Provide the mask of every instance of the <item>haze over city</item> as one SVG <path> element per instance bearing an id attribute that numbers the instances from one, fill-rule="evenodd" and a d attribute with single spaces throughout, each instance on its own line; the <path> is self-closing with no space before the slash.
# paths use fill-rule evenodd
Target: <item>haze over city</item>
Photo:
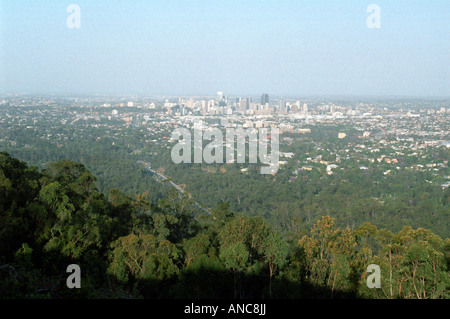
<path id="1" fill-rule="evenodd" d="M 0 0 L 0 299 L 8 300 L 13 314 L 30 307 L 17 307 L 10 299 L 91 299 L 90 306 L 100 299 L 140 300 L 128 308 L 142 304 L 147 315 L 162 313 L 168 318 L 188 315 L 288 317 L 294 313 L 329 310 L 330 314 L 356 312 L 342 299 L 450 299 L 450 0 L 241 0 L 95 0 Z M 127 309 L 123 302 L 102 303 L 101 310 Z"/>
<path id="2" fill-rule="evenodd" d="M 0 93 L 63 94 L 163 94 L 176 96 L 215 95 L 217 91 L 224 91 L 231 95 L 256 95 L 267 92 L 273 96 L 348 95 L 437 97 L 449 95 L 449 76 L 450 28 L 449 23 L 450 1 L 375 1 L 380 10 L 380 28 L 367 27 L 369 1 L 113 1 L 0 1 Z M 69 28 L 66 22 L 71 13 L 66 10 L 72 2 L 80 7 L 80 28 Z"/>

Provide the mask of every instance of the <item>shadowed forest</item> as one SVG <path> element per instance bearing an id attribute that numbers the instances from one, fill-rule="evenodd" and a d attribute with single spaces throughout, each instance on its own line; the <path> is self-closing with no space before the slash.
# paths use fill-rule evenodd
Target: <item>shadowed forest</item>
<path id="1" fill-rule="evenodd" d="M 217 299 L 360 298 L 450 298 L 450 239 L 444 239 L 427 229 L 406 227 L 397 232 L 378 228 L 367 221 L 354 229 L 338 227 L 331 216 L 323 216 L 316 220 L 313 227 L 305 227 L 300 220 L 294 220 L 290 232 L 276 232 L 263 217 L 252 217 L 234 213 L 227 202 L 220 204 L 208 214 L 198 212 L 193 199 L 169 189 L 163 198 L 155 202 L 148 200 L 148 194 L 137 194 L 132 197 L 114 188 L 103 194 L 96 188 L 96 178 L 80 163 L 64 160 L 53 163 L 43 170 L 30 166 L 4 152 L 0 154 L 0 298 L 163 298 Z M 68 274 L 65 270 L 69 264 L 78 264 L 81 269 L 81 289 L 70 289 L 65 285 Z M 370 264 L 378 264 L 381 270 L 381 289 L 368 289 L 366 282 L 370 273 L 365 271 Z"/>

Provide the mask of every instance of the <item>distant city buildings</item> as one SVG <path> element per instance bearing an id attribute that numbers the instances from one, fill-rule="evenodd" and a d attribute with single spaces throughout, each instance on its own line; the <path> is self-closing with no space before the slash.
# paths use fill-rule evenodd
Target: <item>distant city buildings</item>
<path id="1" fill-rule="evenodd" d="M 265 106 L 267 104 L 268 106 L 269 102 L 269 95 L 267 94 L 262 94 L 261 99 L 261 106 Z"/>
<path id="2" fill-rule="evenodd" d="M 136 128 L 146 136 L 146 143 L 155 143 L 161 148 L 168 148 L 168 132 L 179 126 L 191 128 L 196 121 L 204 120 L 212 127 L 228 128 L 239 127 L 252 129 L 279 128 L 281 145 L 288 145 L 297 139 L 313 144 L 311 154 L 299 154 L 282 151 L 281 156 L 285 158 L 278 165 L 293 167 L 295 177 L 300 171 L 330 175 L 353 167 L 368 173 L 375 167 L 380 167 L 383 176 L 393 176 L 398 170 L 429 171 L 432 184 L 447 189 L 449 185 L 448 159 L 444 154 L 450 146 L 450 134 L 448 130 L 450 105 L 448 101 L 400 101 L 380 102 L 328 101 L 324 99 L 293 99 L 276 97 L 269 100 L 267 93 L 257 97 L 228 97 L 220 91 L 216 96 L 143 98 L 87 98 L 57 99 L 21 96 L 0 97 L 0 142 L 6 148 L 31 147 L 26 140 L 15 139 L 14 128 L 20 127 L 31 134 L 37 134 L 39 138 L 60 147 L 75 137 L 60 129 L 62 124 L 79 127 L 97 141 L 111 139 L 108 143 L 114 146 L 118 137 L 126 137 Z M 130 152 L 136 154 L 145 150 L 131 147 Z M 332 144 L 325 145 L 327 138 Z M 337 137 L 340 143 L 334 143 Z M 54 123 L 49 127 L 48 122 Z"/>
<path id="3" fill-rule="evenodd" d="M 286 113 L 286 101 L 283 99 L 281 99 L 279 103 L 279 113 L 284 114 Z"/>

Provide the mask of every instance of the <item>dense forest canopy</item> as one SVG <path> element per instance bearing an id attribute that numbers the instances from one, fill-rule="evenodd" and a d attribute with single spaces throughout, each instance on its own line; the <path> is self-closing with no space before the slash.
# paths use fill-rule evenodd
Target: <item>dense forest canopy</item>
<path id="1" fill-rule="evenodd" d="M 427 229 L 407 226 L 396 232 L 364 222 L 348 227 L 338 226 L 335 219 L 325 214 L 315 219 L 311 228 L 305 227 L 301 219 L 292 218 L 289 231 L 282 232 L 275 228 L 263 217 L 235 213 L 228 203 L 218 204 L 209 215 L 198 209 L 191 197 L 169 188 L 158 201 L 151 201 L 146 193 L 130 196 L 116 189 L 103 193 L 98 190 L 95 176 L 79 163 L 66 160 L 57 161 L 40 170 L 2 152 L 0 157 L 0 294 L 2 298 L 69 297 L 110 298 L 133 297 L 160 298 L 435 298 L 450 298 L 450 239 L 444 239 Z M 66 285 L 66 266 L 77 263 L 82 269 L 82 289 L 68 289 Z M 381 272 L 381 289 L 369 289 L 366 283 L 368 274 L 366 270 L 369 264 L 379 265 Z"/>
<path id="2" fill-rule="evenodd" d="M 1 109 L 0 156 L 0 297 L 96 297 L 199 298 L 346 298 L 449 298 L 450 188 L 441 186 L 448 181 L 450 149 L 444 145 L 427 143 L 437 129 L 445 133 L 448 127 L 446 118 L 440 114 L 430 118 L 426 115 L 418 120 L 400 116 L 392 123 L 394 130 L 374 125 L 371 118 L 351 122 L 347 120 L 310 123 L 293 119 L 290 123 L 303 131 L 287 130 L 280 135 L 281 159 L 284 163 L 275 175 L 262 175 L 257 164 L 174 164 L 171 158 L 170 132 L 181 124 L 175 119 L 137 108 L 126 110 L 135 119 L 129 124 L 108 109 L 56 105 L 11 107 L 7 105 Z M 83 280 L 82 289 L 68 289 L 66 267 L 70 264 L 80 264 Z M 367 267 L 372 264 L 380 265 L 381 273 L 381 289 L 368 289 L 366 282 L 368 276 Z M 178 186 L 177 190 L 155 178 L 151 171 L 159 172 Z M 221 118 L 207 118 L 208 124 L 220 128 Z M 346 138 L 338 138 L 345 131 Z"/>
<path id="3" fill-rule="evenodd" d="M 353 229 L 367 220 L 380 228 L 385 228 L 396 232 L 407 226 L 427 228 L 444 238 L 450 237 L 449 188 L 440 188 L 449 175 L 448 163 L 450 149 L 446 147 L 427 147 L 419 157 L 406 141 L 400 150 L 403 155 L 392 155 L 396 152 L 388 141 L 378 153 L 372 153 L 367 149 L 379 150 L 379 139 L 361 139 L 358 132 L 349 126 L 324 124 L 311 127 L 311 133 L 306 135 L 286 132 L 281 135 L 280 152 L 293 152 L 295 157 L 286 159 L 287 164 L 281 166 L 275 176 L 259 175 L 259 168 L 252 164 L 174 164 L 171 158 L 171 147 L 175 144 L 167 141 L 170 134 L 165 130 L 150 135 L 145 127 L 124 127 L 112 120 L 106 124 L 101 121 L 88 120 L 68 125 L 55 124 L 44 119 L 35 123 L 32 130 L 20 125 L 7 127 L 2 131 L 9 139 L 14 140 L 14 145 L 0 141 L 0 147 L 17 158 L 43 169 L 55 161 L 67 159 L 81 163 L 96 176 L 96 185 L 101 193 L 107 193 L 113 187 L 129 195 L 146 193 L 149 201 L 156 202 L 163 197 L 164 188 L 151 177 L 142 162 L 151 164 L 152 168 L 161 171 L 195 198 L 199 203 L 212 208 L 222 203 L 228 203 L 231 210 L 249 216 L 262 216 L 278 231 L 290 231 L 293 219 L 301 219 L 305 227 L 311 228 L 316 220 L 325 215 L 331 215 L 340 227 L 349 227 Z M 396 158 L 396 164 L 376 160 L 372 163 L 367 159 L 371 157 Z M 338 167 L 328 174 L 326 162 L 339 162 Z M 422 171 L 419 166 L 440 165 L 438 174 L 433 167 Z M 339 131 L 348 132 L 346 140 L 336 138 Z M 350 145 L 361 145 L 355 153 L 347 152 Z M 20 112 L 10 108 L 8 112 Z M 99 126 L 104 124 L 108 129 Z"/>

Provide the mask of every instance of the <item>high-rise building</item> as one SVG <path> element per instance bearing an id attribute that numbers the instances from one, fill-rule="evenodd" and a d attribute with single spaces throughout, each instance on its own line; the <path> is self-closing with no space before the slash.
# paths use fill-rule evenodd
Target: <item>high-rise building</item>
<path id="1" fill-rule="evenodd" d="M 187 101 L 187 107 L 192 108 L 193 108 L 194 104 L 194 100 L 195 99 L 191 98 Z"/>
<path id="2" fill-rule="evenodd" d="M 298 103 L 296 103 L 292 105 L 291 106 L 290 112 L 293 113 L 298 113 L 299 109 L 298 108 Z"/>
<path id="3" fill-rule="evenodd" d="M 241 112 L 245 112 L 247 109 L 248 108 L 247 103 L 247 99 L 241 99 L 239 103 L 239 109 Z"/>
<path id="4" fill-rule="evenodd" d="M 213 100 L 209 100 L 208 103 L 208 111 L 212 110 L 210 109 L 213 108 L 214 108 L 216 103 L 215 102 L 217 101 Z"/>
<path id="5" fill-rule="evenodd" d="M 261 99 L 261 105 L 266 105 L 264 104 L 269 103 L 269 95 L 267 94 L 262 94 Z"/>
<path id="6" fill-rule="evenodd" d="M 208 106 L 207 101 L 203 99 L 201 102 L 202 114 L 204 114 L 208 113 Z"/>
<path id="7" fill-rule="evenodd" d="M 283 99 L 281 99 L 279 103 L 279 113 L 286 113 L 286 101 Z"/>

